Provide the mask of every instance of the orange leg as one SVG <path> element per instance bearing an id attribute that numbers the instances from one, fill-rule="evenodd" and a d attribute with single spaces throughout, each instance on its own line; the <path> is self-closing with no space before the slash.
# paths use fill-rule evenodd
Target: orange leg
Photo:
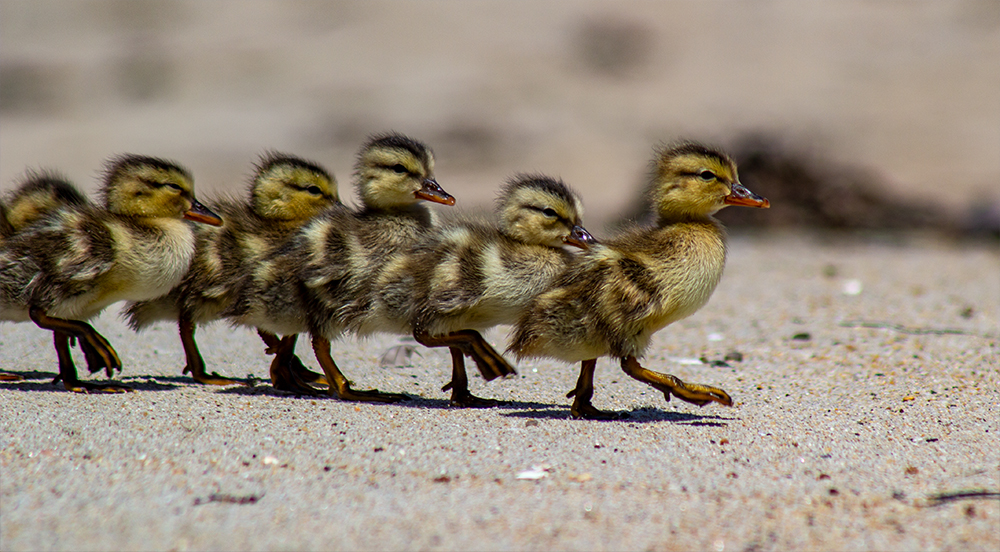
<path id="1" fill-rule="evenodd" d="M 66 389 L 72 392 L 83 393 L 119 393 L 133 391 L 129 387 L 116 383 L 100 384 L 80 381 L 77 376 L 76 370 L 72 360 L 69 343 L 70 335 L 57 330 L 53 331 L 55 348 L 57 353 L 60 373 L 59 378 L 61 378 Z"/>
<path id="2" fill-rule="evenodd" d="M 474 360 L 481 374 L 487 382 L 496 378 L 516 373 L 515 369 L 475 330 L 463 330 L 445 335 L 434 336 L 422 331 L 414 331 L 414 338 L 423 345 L 431 348 L 446 346 L 450 348 L 453 364 L 452 380 L 442 388 L 443 392 L 452 389 L 452 397 L 451 401 L 454 406 L 469 407 L 490 407 L 498 405 L 498 401 L 475 397 L 468 390 L 468 379 L 463 356 L 468 355 Z"/>
<path id="3" fill-rule="evenodd" d="M 360 391 L 351 389 L 350 383 L 336 365 L 330 353 L 330 343 L 326 338 L 313 334 L 312 341 L 314 352 L 318 361 L 323 369 L 327 379 L 330 383 L 329 395 L 337 394 L 341 400 L 373 402 L 395 402 L 408 399 L 405 394 L 385 393 L 380 392 L 376 389 Z"/>
<path id="4" fill-rule="evenodd" d="M 501 403 L 497 400 L 480 398 L 472 395 L 468 388 L 468 378 L 465 367 L 464 358 L 464 354 L 458 347 L 451 347 L 450 351 L 453 363 L 453 372 L 452 379 L 449 383 L 442 387 L 442 391 L 452 390 L 452 395 L 450 400 L 451 406 L 482 408 L 495 407 Z"/>
<path id="5" fill-rule="evenodd" d="M 194 380 L 198 383 L 212 385 L 230 385 L 234 384 L 247 385 L 246 383 L 238 380 L 223 377 L 215 372 L 208 374 L 205 369 L 205 363 L 201 355 L 194 337 L 196 327 L 194 322 L 187 316 L 182 314 L 178 322 L 180 337 L 185 353 L 186 365 L 182 373 L 191 373 Z"/>
<path id="6" fill-rule="evenodd" d="M 689 384 L 672 375 L 651 371 L 642 367 L 635 357 L 629 356 L 621 359 L 622 369 L 633 378 L 648 384 L 664 393 L 665 399 L 669 402 L 671 394 L 682 400 L 701 406 L 713 401 L 717 402 L 726 406 L 732 406 L 732 400 L 726 392 L 717 388 L 700 384 Z"/>
<path id="7" fill-rule="evenodd" d="M 122 364 L 116 352 L 109 342 L 88 324 L 84 322 L 50 317 L 37 307 L 31 307 L 28 314 L 39 327 L 53 331 L 54 342 L 58 358 L 60 373 L 54 381 L 62 380 L 66 389 L 75 392 L 117 392 L 130 391 L 131 389 L 120 384 L 97 384 L 79 381 L 70 351 L 70 339 L 79 339 L 86 353 L 100 359 L 100 365 L 107 368 L 109 372 L 114 369 L 121 369 Z"/>
<path id="8" fill-rule="evenodd" d="M 627 413 L 612 412 L 599 410 L 590 403 L 594 392 L 593 381 L 597 359 L 582 360 L 580 375 L 575 389 L 566 394 L 567 398 L 575 397 L 571 410 L 571 416 L 575 419 L 611 420 L 627 418 Z"/>

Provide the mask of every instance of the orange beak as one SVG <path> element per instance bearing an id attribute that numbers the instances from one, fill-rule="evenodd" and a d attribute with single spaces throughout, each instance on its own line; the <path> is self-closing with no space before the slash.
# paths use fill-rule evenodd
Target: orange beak
<path id="1" fill-rule="evenodd" d="M 450 206 L 455 204 L 455 198 L 443 190 L 433 178 L 428 178 L 423 181 L 423 187 L 419 190 L 415 192 L 415 196 L 419 199 L 425 200 Z"/>
<path id="2" fill-rule="evenodd" d="M 190 209 L 183 214 L 183 218 L 196 222 L 207 224 L 214 226 L 222 226 L 223 222 L 221 218 L 206 207 L 196 200 L 192 199 L 192 204 Z"/>
<path id="3" fill-rule="evenodd" d="M 770 204 L 767 199 L 759 196 L 746 188 L 738 182 L 734 182 L 732 186 L 731 193 L 723 199 L 725 204 L 730 205 L 753 207 L 760 208 L 769 208 Z"/>

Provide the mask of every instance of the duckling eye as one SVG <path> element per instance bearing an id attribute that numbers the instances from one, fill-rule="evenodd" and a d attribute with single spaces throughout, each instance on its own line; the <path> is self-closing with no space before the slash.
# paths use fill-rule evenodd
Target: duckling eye
<path id="1" fill-rule="evenodd" d="M 322 190 L 317 186 L 310 186 L 305 190 L 308 192 L 313 195 L 322 195 Z"/>
<path id="2" fill-rule="evenodd" d="M 699 178 L 705 181 L 710 181 L 716 179 L 717 177 L 712 171 L 704 170 L 698 174 Z"/>
<path id="3" fill-rule="evenodd" d="M 400 164 L 396 164 L 390 168 L 395 172 L 400 174 L 407 173 L 408 171 L 404 165 Z"/>
<path id="4" fill-rule="evenodd" d="M 555 210 L 551 208 L 546 208 L 542 210 L 542 212 L 545 216 L 552 218 L 554 218 L 558 216 Z"/>
<path id="5" fill-rule="evenodd" d="M 181 192 L 183 192 L 183 188 L 179 185 L 171 182 L 172 183 L 166 183 L 165 185 L 176 191 Z"/>

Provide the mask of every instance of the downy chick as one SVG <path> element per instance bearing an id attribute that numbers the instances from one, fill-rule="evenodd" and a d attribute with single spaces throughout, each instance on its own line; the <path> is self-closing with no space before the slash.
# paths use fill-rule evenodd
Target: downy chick
<path id="1" fill-rule="evenodd" d="M 663 392 L 668 401 L 671 394 L 700 406 L 712 400 L 728 406 L 733 401 L 721 388 L 685 383 L 673 376 L 646 370 L 636 360 L 646 352 L 652 334 L 673 322 L 690 316 L 707 302 L 722 275 L 726 256 L 725 232 L 712 214 L 729 205 L 769 208 L 769 202 L 740 185 L 735 162 L 725 153 L 694 143 L 685 143 L 660 151 L 654 163 L 650 200 L 659 219 L 651 226 L 634 228 L 607 242 L 597 244 L 579 256 L 549 290 L 539 295 L 522 315 L 512 334 L 508 350 L 519 358 L 548 356 L 570 362 L 583 361 L 576 389 L 567 396 L 576 396 L 571 412 L 574 417 L 610 418 L 616 415 L 592 407 L 593 375 L 597 356 L 619 357 L 625 373 Z"/>
<path id="2" fill-rule="evenodd" d="M 109 342 L 84 321 L 94 317 L 109 305 L 121 300 L 146 300 L 165 294 L 178 283 L 187 271 L 194 252 L 194 230 L 183 218 L 218 226 L 222 221 L 193 198 L 193 180 L 186 170 L 173 163 L 152 157 L 125 155 L 109 161 L 101 191 L 104 206 L 82 205 L 61 208 L 0 243 L 0 320 L 20 322 L 30 320 L 40 327 L 53 331 L 61 378 L 66 389 L 76 392 L 120 392 L 130 389 L 119 384 L 97 384 L 79 381 L 69 348 L 70 338 L 79 339 L 92 371 L 121 369 L 121 361 Z"/>
<path id="3" fill-rule="evenodd" d="M 362 335 L 378 331 L 412 334 L 419 343 L 429 347 L 449 346 L 453 363 L 452 380 L 442 390 L 452 389 L 451 403 L 456 406 L 473 407 L 495 406 L 498 402 L 473 396 L 469 391 L 464 356 L 472 356 L 486 381 L 516 372 L 478 332 L 500 324 L 513 324 L 533 297 L 548 287 L 574 256 L 562 246 L 587 247 L 595 241 L 581 225 L 583 207 L 577 195 L 562 182 L 542 175 L 517 175 L 503 187 L 497 201 L 498 222 L 468 221 L 446 226 L 387 264 L 378 281 L 379 297 L 374 310 L 354 320 L 353 331 Z"/>

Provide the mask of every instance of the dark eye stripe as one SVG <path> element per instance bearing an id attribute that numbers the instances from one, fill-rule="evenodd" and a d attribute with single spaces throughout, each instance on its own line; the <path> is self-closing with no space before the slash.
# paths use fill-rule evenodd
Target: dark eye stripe
<path id="1" fill-rule="evenodd" d="M 534 206 L 529 206 L 529 208 L 538 212 L 539 212 L 548 217 L 554 216 L 556 220 L 570 227 L 574 226 L 574 223 L 565 217 L 562 216 L 555 212 L 555 210 L 547 207 L 545 208 Z"/>

